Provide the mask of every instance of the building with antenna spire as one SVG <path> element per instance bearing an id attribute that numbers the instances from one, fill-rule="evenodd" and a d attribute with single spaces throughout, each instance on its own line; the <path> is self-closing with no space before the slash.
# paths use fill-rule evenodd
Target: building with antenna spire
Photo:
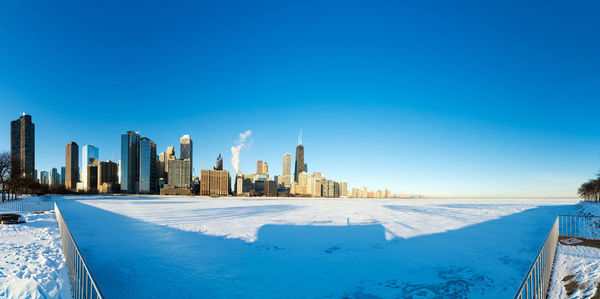
<path id="1" fill-rule="evenodd" d="M 304 148 L 302 144 L 302 130 L 300 130 L 300 133 L 298 139 L 298 144 L 296 148 L 296 160 L 294 174 L 294 181 L 298 183 L 298 177 L 299 173 L 305 171 L 304 154 Z"/>

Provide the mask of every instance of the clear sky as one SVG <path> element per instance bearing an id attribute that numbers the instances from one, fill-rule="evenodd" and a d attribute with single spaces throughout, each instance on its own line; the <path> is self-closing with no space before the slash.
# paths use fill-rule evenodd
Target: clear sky
<path id="1" fill-rule="evenodd" d="M 29 1 L 9 0 L 0 2 L 0 124 L 0 151 L 10 150 L 9 122 L 24 112 L 31 114 L 36 125 L 36 169 L 41 170 L 64 166 L 64 146 L 71 141 L 99 146 L 101 159 L 120 160 L 120 134 L 132 129 L 157 142 L 159 152 L 174 144 L 179 156 L 179 137 L 189 133 L 194 141 L 194 172 L 213 166 L 218 153 L 224 154 L 226 168 L 232 171 L 230 150 L 239 133 L 252 129 L 252 144 L 240 153 L 240 169 L 246 173 L 255 172 L 257 159 L 268 161 L 271 175 L 281 174 L 283 153 L 294 153 L 301 127 L 309 171 L 321 171 L 327 178 L 349 181 L 349 187 L 388 188 L 397 193 L 445 196 L 574 196 L 579 183 L 595 175 L 600 168 L 600 2 L 596 1 L 108 1 Z"/>

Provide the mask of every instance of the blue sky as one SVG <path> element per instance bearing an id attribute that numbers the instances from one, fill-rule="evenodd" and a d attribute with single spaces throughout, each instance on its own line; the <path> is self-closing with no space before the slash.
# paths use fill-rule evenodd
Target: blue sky
<path id="1" fill-rule="evenodd" d="M 190 134 L 194 141 L 194 170 L 211 167 L 220 152 L 228 163 L 237 134 L 252 129 L 252 145 L 241 152 L 241 171 L 254 172 L 258 158 L 269 162 L 271 175 L 281 173 L 283 153 L 294 153 L 298 132 L 302 127 L 306 159 L 310 171 L 320 171 L 328 178 L 348 181 L 351 187 L 390 188 L 393 192 L 442 196 L 573 196 L 579 183 L 596 174 L 600 167 L 600 3 L 593 1 L 452 1 L 235 1 L 223 2 L 105 1 L 93 4 L 79 1 L 6 1 L 0 2 L 0 121 L 6 128 L 0 131 L 0 150 L 10 150 L 9 122 L 24 112 L 32 115 L 36 128 L 36 168 L 43 170 L 64 165 L 64 146 L 70 141 L 99 146 L 101 159 L 119 160 L 119 136 L 132 129 L 157 142 L 159 151 L 178 143 L 182 134 Z"/>

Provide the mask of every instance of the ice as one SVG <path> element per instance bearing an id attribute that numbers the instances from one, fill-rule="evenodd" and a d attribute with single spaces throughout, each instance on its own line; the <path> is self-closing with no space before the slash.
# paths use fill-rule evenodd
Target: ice
<path id="1" fill-rule="evenodd" d="M 63 215 L 107 298 L 258 297 L 262 298 L 351 297 L 360 298 L 371 297 L 430 298 L 439 297 L 504 298 L 513 296 L 544 241 L 557 214 L 573 214 L 577 200 L 386 200 L 360 199 L 268 199 L 156 197 L 77 197 L 58 203 Z"/>

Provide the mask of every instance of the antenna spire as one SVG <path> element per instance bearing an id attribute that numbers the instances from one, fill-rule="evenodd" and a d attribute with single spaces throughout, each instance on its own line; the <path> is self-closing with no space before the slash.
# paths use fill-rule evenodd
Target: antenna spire
<path id="1" fill-rule="evenodd" d="M 302 143 L 302 129 L 300 129 L 300 133 L 298 139 L 298 144 L 301 145 Z"/>

